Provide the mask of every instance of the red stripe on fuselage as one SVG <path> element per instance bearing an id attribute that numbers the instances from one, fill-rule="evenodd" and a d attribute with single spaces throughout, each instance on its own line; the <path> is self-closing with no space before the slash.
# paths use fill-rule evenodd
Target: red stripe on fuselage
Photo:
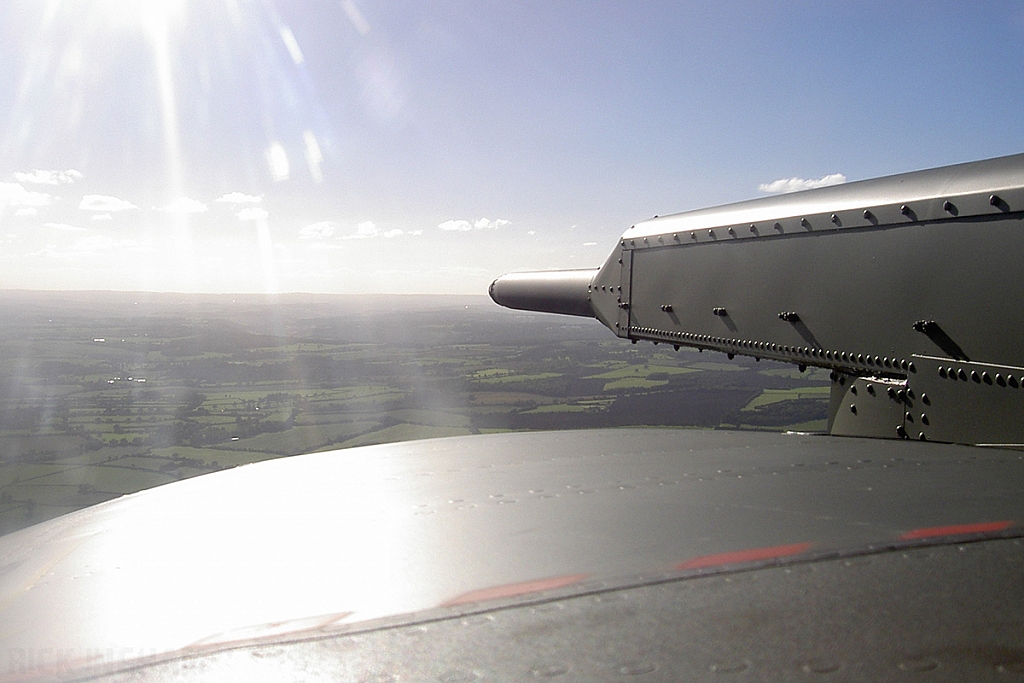
<path id="1" fill-rule="evenodd" d="M 811 547 L 812 543 L 798 543 L 737 551 L 702 556 L 685 561 L 676 565 L 675 569 L 682 570 L 702 568 L 741 563 L 760 561 L 801 554 L 805 552 Z"/>

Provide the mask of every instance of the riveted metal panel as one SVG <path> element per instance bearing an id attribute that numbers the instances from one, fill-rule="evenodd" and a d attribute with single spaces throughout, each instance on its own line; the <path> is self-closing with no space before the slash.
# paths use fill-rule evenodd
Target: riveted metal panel
<path id="1" fill-rule="evenodd" d="M 1001 445 L 1024 445 L 1024 367 L 996 365 L 939 358 L 916 356 L 914 362 L 919 371 L 908 378 L 908 399 L 906 407 L 906 429 L 910 438 L 948 442 Z"/>
<path id="2" fill-rule="evenodd" d="M 1024 249 L 1022 213 L 993 218 L 976 218 L 848 230 L 633 250 L 629 319 L 633 336 L 838 369 L 852 373 L 905 377 L 912 354 L 957 356 L 994 363 L 1024 364 L 1024 350 L 1019 346 L 1017 331 L 1024 328 L 1024 310 L 1018 304 L 1018 288 L 1006 286 Z M 922 331 L 914 327 L 921 321 L 933 324 Z"/>
<path id="3" fill-rule="evenodd" d="M 906 381 L 880 378 L 854 377 L 838 374 L 832 384 L 830 402 L 829 433 L 833 435 L 881 438 L 896 438 L 904 435 L 904 398 L 906 394 Z"/>
<path id="4" fill-rule="evenodd" d="M 620 335 L 625 336 L 629 336 L 632 304 L 632 273 L 633 251 L 625 250 L 622 253 L 620 275 L 620 286 L 618 328 Z"/>

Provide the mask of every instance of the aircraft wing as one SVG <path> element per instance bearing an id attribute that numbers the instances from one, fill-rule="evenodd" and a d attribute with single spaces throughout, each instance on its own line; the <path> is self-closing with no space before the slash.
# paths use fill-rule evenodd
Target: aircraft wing
<path id="1" fill-rule="evenodd" d="M 125 496 L 0 538 L 0 647 L 5 657 L 2 680 L 442 680 L 723 680 L 724 675 L 760 680 L 829 675 L 844 679 L 899 679 L 928 672 L 950 680 L 997 678 L 1024 671 L 1024 555 L 1020 546 L 1024 530 L 1024 460 L 1018 452 L 956 445 L 802 435 L 666 429 L 618 429 L 461 437 L 324 452 L 240 467 Z"/>

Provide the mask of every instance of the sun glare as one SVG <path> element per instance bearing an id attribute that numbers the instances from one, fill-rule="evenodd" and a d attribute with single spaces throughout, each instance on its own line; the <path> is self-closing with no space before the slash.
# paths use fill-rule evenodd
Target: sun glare
<path id="1" fill-rule="evenodd" d="M 132 29 L 140 29 L 146 31 L 166 29 L 170 23 L 180 19 L 184 15 L 188 0 L 76 0 L 91 6 L 91 10 L 97 13 L 107 28 Z"/>

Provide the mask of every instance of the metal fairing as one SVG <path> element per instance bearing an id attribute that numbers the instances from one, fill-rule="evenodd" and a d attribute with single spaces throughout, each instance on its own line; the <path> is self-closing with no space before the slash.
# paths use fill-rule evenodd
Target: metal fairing
<path id="1" fill-rule="evenodd" d="M 760 680 L 834 674 L 843 679 L 895 679 L 914 673 L 938 679 L 994 679 L 1024 669 L 1023 517 L 1024 457 L 1015 452 L 950 445 L 783 434 L 628 429 L 464 437 L 366 447 L 263 462 L 140 492 L 0 538 L 0 648 L 5 658 L 0 680 L 400 680 L 717 680 L 734 673 Z"/>

